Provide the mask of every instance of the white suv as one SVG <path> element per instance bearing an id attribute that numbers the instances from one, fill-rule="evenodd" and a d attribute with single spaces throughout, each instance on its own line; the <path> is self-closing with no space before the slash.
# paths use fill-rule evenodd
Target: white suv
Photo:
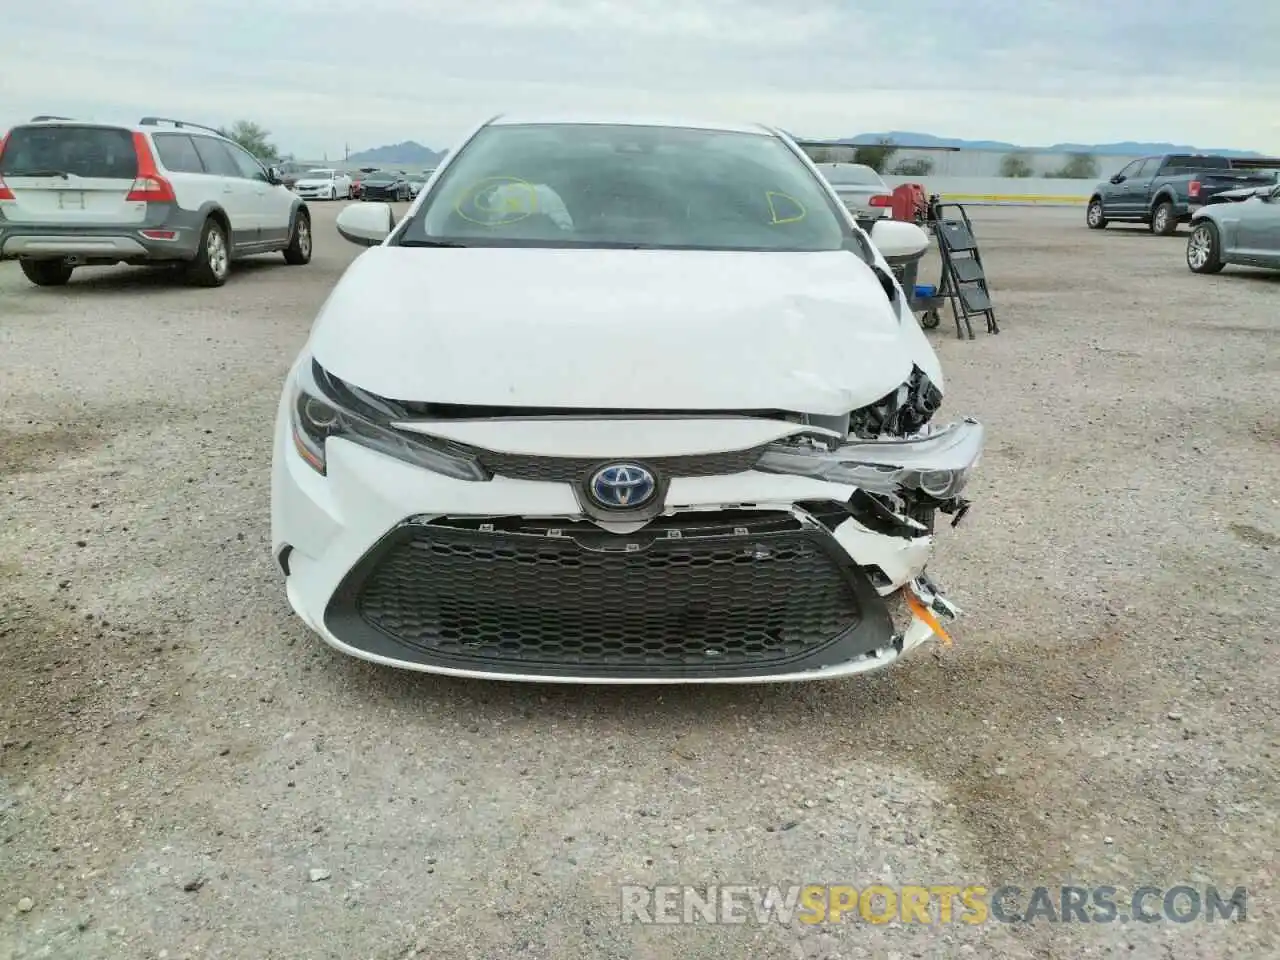
<path id="1" fill-rule="evenodd" d="M 347 173 L 328 168 L 310 170 L 302 174 L 294 185 L 294 190 L 301 198 L 324 200 L 352 199 L 353 191 L 353 180 Z"/>
<path id="2" fill-rule="evenodd" d="M 235 143 L 208 127 L 149 116 L 133 127 L 75 121 L 68 118 L 38 117 L 12 129 L 0 141 L 0 260 L 18 259 L 26 276 L 40 287 L 66 284 L 76 266 L 115 264 L 185 264 L 188 276 L 198 285 L 219 286 L 226 281 L 232 260 L 248 255 L 282 251 L 287 264 L 309 263 L 312 251 L 311 219 L 304 201 L 281 184 L 281 177 Z"/>

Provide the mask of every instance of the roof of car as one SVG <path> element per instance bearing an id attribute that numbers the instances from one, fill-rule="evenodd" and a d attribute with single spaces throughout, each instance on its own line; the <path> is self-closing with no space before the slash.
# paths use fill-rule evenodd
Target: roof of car
<path id="1" fill-rule="evenodd" d="M 683 117 L 616 114 L 502 114 L 489 121 L 489 125 L 554 124 L 590 124 L 664 127 L 775 135 L 775 131 L 764 124 Z"/>
<path id="2" fill-rule="evenodd" d="M 15 124 L 11 129 L 38 127 L 90 127 L 122 130 L 147 134 L 183 132 L 229 139 L 217 129 L 189 121 L 175 121 L 164 118 L 143 118 L 143 121 L 134 123 L 90 120 L 65 117 L 43 116 L 33 118 L 26 122 Z"/>

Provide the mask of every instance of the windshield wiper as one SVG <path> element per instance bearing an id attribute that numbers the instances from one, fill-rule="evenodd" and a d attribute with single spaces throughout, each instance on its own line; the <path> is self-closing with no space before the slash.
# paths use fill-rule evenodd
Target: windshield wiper
<path id="1" fill-rule="evenodd" d="M 424 247 L 447 248 L 468 248 L 470 245 L 460 242 L 454 241 L 432 240 L 403 240 L 397 245 L 407 247 Z"/>
<path id="2" fill-rule="evenodd" d="M 8 171 L 5 175 L 11 178 L 31 178 L 58 177 L 65 180 L 70 178 L 67 172 L 56 170 L 19 170 L 17 171 Z"/>

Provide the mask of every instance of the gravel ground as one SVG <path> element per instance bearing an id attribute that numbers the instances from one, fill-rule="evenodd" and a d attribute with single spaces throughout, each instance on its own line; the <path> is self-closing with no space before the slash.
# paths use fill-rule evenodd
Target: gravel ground
<path id="1" fill-rule="evenodd" d="M 1280 660 L 1263 612 L 1274 598 L 1280 549 L 1280 418 L 1275 405 L 1280 277 L 1189 274 L 1178 239 L 1122 228 L 1088 232 L 1079 211 L 987 210 L 976 215 L 1004 333 L 961 342 L 947 323 L 932 335 L 949 374 L 946 410 L 984 418 L 990 439 L 965 525 L 942 536 L 935 574 L 966 612 L 952 648 L 928 650 L 881 676 L 802 686 L 728 689 L 577 689 L 451 681 L 374 668 L 329 651 L 292 617 L 268 549 L 269 435 L 281 380 L 325 294 L 357 251 L 331 228 L 337 205 L 317 205 L 317 260 L 295 269 L 272 257 L 242 267 L 220 291 L 190 289 L 142 269 L 84 270 L 62 291 L 30 288 L 13 263 L 0 268 L 0 955 L 17 958 L 642 958 L 1254 958 L 1280 953 L 1274 896 L 1280 835 Z M 902 925 L 624 925 L 618 920 L 620 883 L 977 883 L 1249 887 L 1248 923 Z"/>

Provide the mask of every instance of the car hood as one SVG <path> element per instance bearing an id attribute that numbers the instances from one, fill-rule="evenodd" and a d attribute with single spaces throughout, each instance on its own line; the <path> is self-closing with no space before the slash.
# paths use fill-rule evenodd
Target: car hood
<path id="1" fill-rule="evenodd" d="M 330 179 L 308 179 L 305 178 L 296 180 L 295 185 L 302 187 L 319 187 L 328 186 L 334 182 Z"/>
<path id="2" fill-rule="evenodd" d="M 778 253 L 493 248 L 431 249 L 379 246 L 358 257 L 329 296 L 311 332 L 310 353 L 329 372 L 372 393 L 399 400 L 474 405 L 664 410 L 785 410 L 837 416 L 881 398 L 909 377 L 913 363 L 911 348 L 876 276 L 852 252 Z"/>

